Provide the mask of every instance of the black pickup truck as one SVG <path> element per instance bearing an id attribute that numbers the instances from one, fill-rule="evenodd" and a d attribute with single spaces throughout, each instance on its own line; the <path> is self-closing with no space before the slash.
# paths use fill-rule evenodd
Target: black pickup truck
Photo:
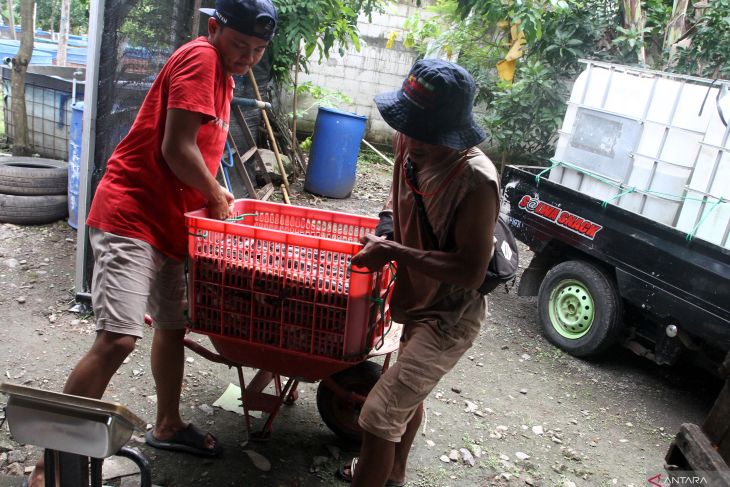
<path id="1" fill-rule="evenodd" d="M 515 237 L 529 246 L 535 255 L 521 278 L 518 294 L 538 297 L 539 319 L 543 332 L 550 341 L 571 355 L 585 357 L 601 354 L 617 342 L 660 364 L 673 364 L 684 351 L 690 350 L 713 363 L 721 361 L 730 349 L 730 250 L 698 239 L 687 240 L 685 233 L 614 205 L 605 205 L 599 200 L 541 177 L 544 168 L 507 166 L 502 175 L 503 199 L 501 211 L 508 219 Z"/>

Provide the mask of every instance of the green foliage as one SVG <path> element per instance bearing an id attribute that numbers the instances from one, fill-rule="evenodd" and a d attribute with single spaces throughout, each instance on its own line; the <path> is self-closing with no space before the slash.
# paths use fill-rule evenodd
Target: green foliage
<path id="1" fill-rule="evenodd" d="M 544 18 L 544 23 L 546 35 L 532 45 L 532 49 L 528 52 L 528 56 L 539 58 L 554 71 L 556 78 L 572 78 L 580 68 L 578 61 L 585 58 L 602 58 L 607 56 L 607 47 L 600 45 L 605 35 L 605 23 L 600 17 L 596 16 L 593 5 L 577 5 L 571 10 L 565 10 L 548 15 Z"/>
<path id="2" fill-rule="evenodd" d="M 308 136 L 299 144 L 302 151 L 306 152 L 310 150 L 312 143 L 312 137 Z"/>
<path id="3" fill-rule="evenodd" d="M 60 18 L 61 0 L 35 0 L 36 12 L 36 28 L 48 31 L 60 32 Z M 77 34 L 85 34 L 88 30 L 88 19 L 90 4 L 90 0 L 72 0 L 70 7 L 70 28 L 72 33 Z M 20 1 L 15 1 L 13 6 L 15 23 L 20 26 Z M 0 15 L 2 15 L 4 23 L 9 25 L 9 18 L 7 6 L 7 2 L 4 2 L 0 8 Z"/>
<path id="4" fill-rule="evenodd" d="M 539 60 L 531 60 L 519 66 L 516 79 L 513 83 L 499 81 L 493 91 L 492 101 L 487 114 L 482 121 L 491 139 L 491 143 L 503 156 L 512 160 L 519 159 L 531 162 L 541 163 L 549 156 L 556 131 L 560 125 L 565 111 L 565 100 L 567 93 L 565 86 L 555 78 L 554 72 Z"/>
<path id="5" fill-rule="evenodd" d="M 661 60 L 663 54 L 663 46 L 666 29 L 672 13 L 672 0 L 646 0 L 643 4 L 644 11 L 646 15 L 646 26 L 647 30 L 644 35 L 644 41 L 647 51 L 649 65 Z"/>
<path id="6" fill-rule="evenodd" d="M 48 31 L 52 30 L 58 32 L 60 29 L 60 18 L 61 0 L 36 0 L 36 19 L 37 23 L 36 27 Z M 72 0 L 70 7 L 70 20 L 71 32 L 76 33 L 86 33 L 88 30 L 88 19 L 90 4 L 89 0 Z"/>
<path id="7" fill-rule="evenodd" d="M 440 34 L 440 29 L 438 20 L 433 18 L 422 19 L 420 15 L 417 13 L 405 21 L 404 26 L 406 33 L 403 43 L 406 48 L 419 50 L 427 43 L 429 39 L 436 37 Z"/>
<path id="8" fill-rule="evenodd" d="M 651 28 L 646 27 L 642 29 L 638 29 L 633 27 L 625 28 L 617 26 L 618 35 L 613 38 L 612 43 L 618 50 L 618 54 L 619 60 L 625 63 L 630 64 L 637 59 L 637 55 L 645 46 L 644 41 L 645 35 L 651 32 Z"/>
<path id="9" fill-rule="evenodd" d="M 481 0 L 458 0 L 458 5 L 456 11 L 463 19 L 477 14 L 485 26 L 493 26 L 500 22 L 508 19 L 513 23 L 519 23 L 520 29 L 525 35 L 528 45 L 542 38 L 544 31 L 544 23 L 551 15 L 559 15 L 569 12 L 578 4 L 573 0 L 527 0 L 505 1 Z"/>
<path id="10" fill-rule="evenodd" d="M 676 71 L 684 73 L 692 74 L 714 78 L 730 78 L 730 29 L 730 0 L 709 0 L 708 6 L 700 12 L 695 13 L 701 16 L 699 20 L 694 26 L 695 30 L 691 45 L 688 49 L 679 49 Z"/>
<path id="11" fill-rule="evenodd" d="M 387 164 L 383 158 L 371 149 L 366 147 L 363 144 L 358 154 L 358 159 L 357 161 L 358 167 L 365 166 L 379 166 L 389 172 L 391 166 Z M 382 152 L 392 161 L 394 158 L 392 152 L 384 148 Z"/>
<path id="12" fill-rule="evenodd" d="M 305 2 L 300 0 L 277 0 L 276 5 L 279 18 L 278 32 L 271 45 L 273 64 L 273 76 L 280 81 L 288 81 L 293 67 L 297 62 L 300 43 L 304 46 L 298 61 L 302 70 L 307 71 L 309 57 L 317 51 L 319 62 L 328 57 L 334 48 L 342 55 L 351 43 L 358 51 L 360 47 L 357 25 L 357 18 L 360 13 L 370 16 L 374 12 L 381 11 L 386 0 L 309 0 Z"/>
<path id="13" fill-rule="evenodd" d="M 336 108 L 338 104 L 352 104 L 352 100 L 342 92 L 322 87 L 311 82 L 306 82 L 297 86 L 296 89 L 298 95 L 308 95 L 313 99 L 313 103 L 305 109 L 301 109 L 297 111 L 297 117 L 301 118 L 308 113 L 308 111 L 316 106 L 331 107 Z"/>
<path id="14" fill-rule="evenodd" d="M 169 23 L 165 27 L 149 21 L 152 19 L 174 19 L 174 2 L 161 2 L 157 0 L 137 0 L 123 23 L 120 31 L 131 46 L 140 47 L 153 51 L 160 49 L 169 49 L 170 37 Z"/>

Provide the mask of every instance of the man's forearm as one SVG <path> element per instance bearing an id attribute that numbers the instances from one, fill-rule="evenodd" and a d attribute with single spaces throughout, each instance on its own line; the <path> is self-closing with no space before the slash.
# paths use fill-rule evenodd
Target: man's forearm
<path id="1" fill-rule="evenodd" d="M 161 148 L 163 156 L 168 165 L 177 178 L 185 184 L 201 192 L 209 202 L 220 198 L 221 189 L 214 177 L 208 169 L 197 143 L 198 132 L 204 120 L 201 114 L 180 109 L 170 109 L 167 113 L 164 135 Z"/>
<path id="2" fill-rule="evenodd" d="M 175 176 L 182 182 L 188 186 L 200 191 L 208 200 L 212 199 L 218 189 L 219 185 L 215 178 L 209 171 L 197 146 L 198 145 L 186 146 L 166 149 L 163 154 L 168 165 Z"/>
<path id="3" fill-rule="evenodd" d="M 469 289 L 476 289 L 481 285 L 486 274 L 486 265 L 477 265 L 474 260 L 466 257 L 460 253 L 417 249 L 404 246 L 396 242 L 388 241 L 386 244 L 393 260 L 400 266 L 408 267 L 439 281 Z"/>

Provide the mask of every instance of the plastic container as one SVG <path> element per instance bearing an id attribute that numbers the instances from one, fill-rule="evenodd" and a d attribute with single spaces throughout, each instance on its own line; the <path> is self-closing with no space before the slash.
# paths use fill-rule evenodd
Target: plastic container
<path id="1" fill-rule="evenodd" d="M 69 130 L 69 140 L 68 181 L 68 211 L 69 215 L 68 222 L 71 227 L 77 230 L 78 222 L 78 210 L 79 198 L 80 176 L 81 150 L 82 138 L 82 127 L 84 106 L 84 102 L 77 102 L 72 107 L 72 111 L 71 124 Z"/>
<path id="2" fill-rule="evenodd" d="M 218 352 L 232 362 L 274 370 L 254 359 L 254 351 L 266 350 L 269 360 L 276 356 L 278 370 L 282 370 L 285 355 L 292 360 L 306 356 L 326 360 L 357 361 L 362 359 L 383 332 L 372 327 L 374 322 L 385 317 L 390 274 L 386 267 L 382 273 L 371 273 L 364 269 L 350 269 L 351 258 L 362 248 L 359 238 L 374 231 L 378 219 L 256 200 L 236 200 L 234 213 L 240 221 L 228 222 L 208 219 L 205 209 L 187 213 L 186 220 L 189 235 L 188 252 L 190 265 L 189 282 L 189 314 L 193 331 L 209 335 Z M 312 371 L 295 370 L 292 375 L 307 377 Z"/>
<path id="3" fill-rule="evenodd" d="M 591 61 L 575 82 L 556 147 L 555 160 L 564 164 L 551 169 L 550 180 L 685 232 L 693 231 L 696 237 L 723 246 L 728 245 L 730 204 L 723 202 L 713 207 L 712 202 L 730 198 L 727 181 L 730 176 L 730 142 L 728 131 L 719 116 L 717 99 L 720 88 L 712 81 L 629 67 Z M 701 205 L 692 200 L 705 197 L 712 203 Z M 705 216 L 705 206 L 712 207 L 711 213 Z"/>
<path id="4" fill-rule="evenodd" d="M 355 183 L 357 157 L 366 126 L 367 117 L 330 108 L 319 108 L 314 130 L 304 187 L 309 192 L 333 198 L 345 198 L 350 195 Z"/>

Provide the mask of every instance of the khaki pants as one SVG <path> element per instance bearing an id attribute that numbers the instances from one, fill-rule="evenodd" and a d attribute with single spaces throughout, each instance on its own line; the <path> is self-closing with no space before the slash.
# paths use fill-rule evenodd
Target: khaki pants
<path id="1" fill-rule="evenodd" d="M 92 285 L 92 304 L 96 319 L 96 329 L 134 336 L 139 338 L 143 336 L 145 312 L 149 311 L 155 327 L 163 329 L 181 329 L 185 327 L 186 287 L 183 262 L 172 259 L 143 241 L 90 228 L 89 234 L 95 263 Z"/>
<path id="2" fill-rule="evenodd" d="M 360 414 L 359 423 L 364 430 L 387 441 L 399 442 L 419 404 L 423 402 L 445 374 L 449 372 L 472 345 L 479 332 L 480 322 L 463 320 L 450 328 L 448 333 L 440 333 L 436 323 L 414 323 L 404 325 L 404 341 L 399 352 L 397 362 L 385 372 L 369 394 Z"/>

